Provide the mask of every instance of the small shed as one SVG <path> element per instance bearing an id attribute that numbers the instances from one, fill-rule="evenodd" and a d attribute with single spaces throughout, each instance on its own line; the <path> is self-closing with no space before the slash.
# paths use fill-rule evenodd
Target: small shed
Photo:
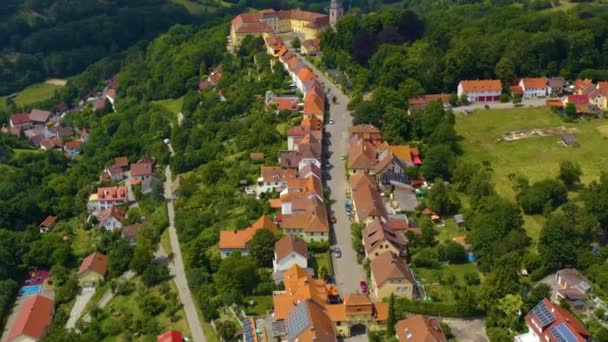
<path id="1" fill-rule="evenodd" d="M 462 214 L 457 214 L 455 215 L 454 216 L 454 220 L 457 225 L 460 226 L 464 225 L 465 222 L 464 217 Z"/>
<path id="2" fill-rule="evenodd" d="M 564 132 L 566 133 L 564 133 L 562 134 L 561 141 L 564 146 L 569 147 L 574 147 L 578 145 L 578 144 L 577 140 L 573 134 Z"/>

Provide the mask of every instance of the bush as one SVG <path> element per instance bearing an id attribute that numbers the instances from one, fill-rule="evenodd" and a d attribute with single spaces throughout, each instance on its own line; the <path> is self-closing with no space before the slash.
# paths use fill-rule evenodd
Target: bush
<path id="1" fill-rule="evenodd" d="M 330 244 L 329 241 L 312 241 L 308 243 L 308 250 L 313 252 L 316 253 L 325 253 L 329 251 Z"/>
<path id="2" fill-rule="evenodd" d="M 411 262 L 412 265 L 416 267 L 435 268 L 440 268 L 441 265 L 438 259 L 438 255 L 436 250 L 432 248 L 426 247 L 428 248 L 423 248 L 415 254 Z"/>
<path id="3" fill-rule="evenodd" d="M 465 308 L 457 304 L 450 304 L 442 302 L 418 301 L 414 301 L 403 298 L 396 298 L 395 303 L 396 317 L 405 317 L 407 313 L 421 314 L 434 316 L 455 317 L 460 317 L 464 318 L 469 317 L 474 317 L 480 315 L 480 312 L 475 309 L 469 308 Z"/>
<path id="4" fill-rule="evenodd" d="M 554 179 L 547 179 L 536 183 L 521 191 L 518 197 L 518 199 L 523 210 L 527 214 L 540 214 L 547 210 L 552 210 L 563 204 L 567 201 L 567 188 L 563 183 Z"/>
<path id="5" fill-rule="evenodd" d="M 464 274 L 464 278 L 465 284 L 470 286 L 473 285 L 479 285 L 481 282 L 479 275 L 477 272 L 468 272 Z"/>
<path id="6" fill-rule="evenodd" d="M 467 263 L 467 254 L 465 248 L 460 244 L 456 242 L 452 241 L 448 241 L 445 245 L 444 249 L 445 253 L 445 258 L 449 263 L 458 264 Z"/>

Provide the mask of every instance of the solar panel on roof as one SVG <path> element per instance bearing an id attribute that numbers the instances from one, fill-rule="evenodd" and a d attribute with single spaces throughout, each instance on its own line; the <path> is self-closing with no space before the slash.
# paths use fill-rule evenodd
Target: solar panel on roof
<path id="1" fill-rule="evenodd" d="M 559 342 L 577 342 L 577 340 L 576 336 L 565 323 L 561 323 L 557 325 L 550 328 L 549 331 L 554 338 Z"/>
<path id="2" fill-rule="evenodd" d="M 287 318 L 286 323 L 287 336 L 289 340 L 294 339 L 304 331 L 310 324 L 310 318 L 308 312 L 307 303 L 304 301 L 297 305 L 292 311 Z"/>
<path id="3" fill-rule="evenodd" d="M 543 328 L 555 321 L 555 317 L 553 313 L 546 306 L 544 301 L 542 301 L 534 307 L 531 313 L 535 315 L 540 321 L 540 324 Z"/>

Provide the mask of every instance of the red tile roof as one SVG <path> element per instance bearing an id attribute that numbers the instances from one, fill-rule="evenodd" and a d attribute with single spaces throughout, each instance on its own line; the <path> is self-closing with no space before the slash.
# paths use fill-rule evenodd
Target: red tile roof
<path id="1" fill-rule="evenodd" d="M 106 221 L 112 217 L 116 219 L 117 221 L 121 222 L 124 220 L 125 216 L 125 212 L 121 209 L 120 208 L 113 205 L 109 209 L 101 211 L 97 213 L 97 217 L 99 224 L 103 225 Z"/>
<path id="2" fill-rule="evenodd" d="M 588 95 L 568 95 L 567 98 L 567 102 L 576 105 L 584 105 L 589 104 L 590 100 Z"/>
<path id="3" fill-rule="evenodd" d="M 57 221 L 57 217 L 55 216 L 49 215 L 40 223 L 39 227 L 48 228 L 50 229 L 56 222 Z"/>
<path id="4" fill-rule="evenodd" d="M 67 150 L 71 150 L 78 149 L 81 145 L 83 142 L 80 140 L 72 140 L 74 141 L 69 141 L 64 144 L 64 146 Z"/>
<path id="5" fill-rule="evenodd" d="M 43 123 L 47 121 L 48 121 L 49 118 L 51 114 L 51 112 L 49 111 L 37 109 L 32 109 L 29 115 L 31 121 Z"/>
<path id="6" fill-rule="evenodd" d="M 97 189 L 97 200 L 102 201 L 123 201 L 127 200 L 127 188 L 123 186 L 117 187 L 103 187 Z"/>
<path id="7" fill-rule="evenodd" d="M 287 97 L 288 98 L 276 97 L 271 99 L 271 103 L 277 104 L 277 110 L 283 110 L 294 111 L 298 110 L 298 102 L 299 102 L 297 98 Z"/>
<path id="8" fill-rule="evenodd" d="M 546 88 L 547 86 L 547 79 L 543 77 L 538 77 L 540 78 L 524 78 L 520 81 L 523 83 L 523 87 L 527 89 L 539 89 Z"/>
<path id="9" fill-rule="evenodd" d="M 272 220 L 265 215 L 262 215 L 254 224 L 242 230 L 228 230 L 220 231 L 219 249 L 245 249 L 247 244 L 253 237 L 258 230 L 266 229 L 276 234 L 277 226 Z"/>
<path id="10" fill-rule="evenodd" d="M 399 342 L 448 342 L 443 332 L 439 323 L 436 319 L 431 318 L 421 315 L 416 315 L 407 319 L 398 321 L 395 327 L 396 332 Z"/>
<path id="11" fill-rule="evenodd" d="M 128 240 L 132 240 L 136 238 L 139 229 L 141 225 L 139 224 L 134 224 L 122 227 L 122 237 Z"/>
<path id="12" fill-rule="evenodd" d="M 107 256 L 97 252 L 94 252 L 83 260 L 79 268 L 78 273 L 79 275 L 86 271 L 90 270 L 99 274 L 104 275 L 106 274 L 108 266 Z"/>
<path id="13" fill-rule="evenodd" d="M 308 250 L 307 245 L 305 241 L 299 238 L 295 237 L 291 235 L 286 235 L 275 243 L 275 250 L 277 261 L 281 260 L 286 257 L 293 252 L 303 256 L 307 259 L 308 257 Z"/>
<path id="14" fill-rule="evenodd" d="M 183 338 L 183 336 L 180 332 L 172 330 L 166 332 L 162 334 L 157 337 L 157 342 L 182 342 Z"/>
<path id="15" fill-rule="evenodd" d="M 124 157 L 116 157 L 114 160 L 114 164 L 122 168 L 126 168 L 130 165 L 129 164 L 128 158 L 123 156 Z"/>
<path id="16" fill-rule="evenodd" d="M 313 80 L 315 76 L 314 77 L 314 73 L 307 67 L 304 67 L 298 72 L 297 77 L 304 83 Z"/>
<path id="17" fill-rule="evenodd" d="M 19 114 L 14 114 L 10 116 L 10 121 L 14 126 L 26 124 L 30 122 L 30 117 L 28 113 L 17 113 Z"/>
<path id="18" fill-rule="evenodd" d="M 49 325 L 51 323 L 54 311 L 54 302 L 53 300 L 41 295 L 36 295 L 25 302 L 19 311 L 13 325 L 9 336 L 8 341 L 16 340 L 20 336 L 27 336 L 38 341 L 43 338 Z"/>
<path id="19" fill-rule="evenodd" d="M 471 92 L 490 91 L 494 92 L 498 91 L 498 92 L 502 90 L 502 85 L 500 80 L 462 80 L 461 83 L 464 92 Z"/>
<path id="20" fill-rule="evenodd" d="M 134 177 L 151 176 L 153 171 L 152 164 L 152 162 L 148 161 L 140 161 L 140 162 L 132 164 L 130 168 L 131 176 Z"/>
<path id="21" fill-rule="evenodd" d="M 557 341 L 557 337 L 553 335 L 556 327 L 567 330 L 575 337 L 577 342 L 582 342 L 587 341 L 590 335 L 583 325 L 577 320 L 575 316 L 565 309 L 555 305 L 545 297 L 544 299 L 535 306 L 530 313 L 525 316 L 525 320 L 529 328 L 534 331 L 536 335 L 541 337 L 541 340 L 553 341 Z M 541 312 L 543 317 L 538 317 Z"/>

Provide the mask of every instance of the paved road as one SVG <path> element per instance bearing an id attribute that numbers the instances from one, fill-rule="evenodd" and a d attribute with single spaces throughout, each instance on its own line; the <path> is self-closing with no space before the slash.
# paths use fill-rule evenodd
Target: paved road
<path id="1" fill-rule="evenodd" d="M 77 295 L 75 302 L 71 310 L 69 319 L 66 324 L 66 329 L 73 329 L 75 326 L 77 321 L 80 317 L 87 304 L 93 296 L 95 292 L 95 288 L 87 288 L 81 288 L 81 293 Z"/>
<path id="2" fill-rule="evenodd" d="M 546 105 L 546 100 L 549 98 L 532 98 L 528 99 L 523 99 L 521 108 L 524 107 L 542 107 Z M 466 110 L 471 110 L 471 111 L 485 108 L 486 103 L 480 103 L 474 103 L 469 105 L 457 107 L 453 108 L 454 112 L 463 112 Z M 487 104 L 490 109 L 507 109 L 518 108 L 511 102 L 501 103 L 499 102 L 492 102 Z"/>
<path id="3" fill-rule="evenodd" d="M 347 183 L 345 165 L 340 156 L 347 153 L 348 145 L 349 129 L 352 125 L 352 118 L 347 108 L 348 98 L 339 88 L 326 77 L 313 65 L 300 56 L 303 61 L 331 91 L 329 97 L 336 96 L 337 104 L 330 103 L 330 119 L 335 120 L 334 124 L 327 123 L 325 130 L 331 134 L 329 147 L 331 170 L 330 168 L 331 180 L 327 180 L 327 187 L 331 190 L 333 202 L 331 206 L 337 220 L 333 227 L 333 233 L 335 237 L 335 245 L 339 246 L 342 252 L 342 258 L 337 258 L 332 255 L 335 276 L 338 289 L 343 295 L 359 291 L 359 281 L 366 279 L 363 267 L 357 263 L 356 254 L 352 247 L 350 221 L 346 215 L 344 205 L 346 198 Z"/>
<path id="4" fill-rule="evenodd" d="M 174 277 L 180 300 L 183 304 L 183 306 L 194 342 L 206 342 L 201 323 L 197 313 L 192 295 L 187 283 L 181 251 L 175 227 L 174 228 L 175 216 L 173 198 L 171 191 L 171 187 L 172 177 L 170 168 L 168 165 L 165 170 L 165 197 L 167 200 L 167 204 L 169 223 L 169 233 L 171 246 L 173 253 L 173 257 L 172 262 L 168 264 L 170 272 Z"/>

